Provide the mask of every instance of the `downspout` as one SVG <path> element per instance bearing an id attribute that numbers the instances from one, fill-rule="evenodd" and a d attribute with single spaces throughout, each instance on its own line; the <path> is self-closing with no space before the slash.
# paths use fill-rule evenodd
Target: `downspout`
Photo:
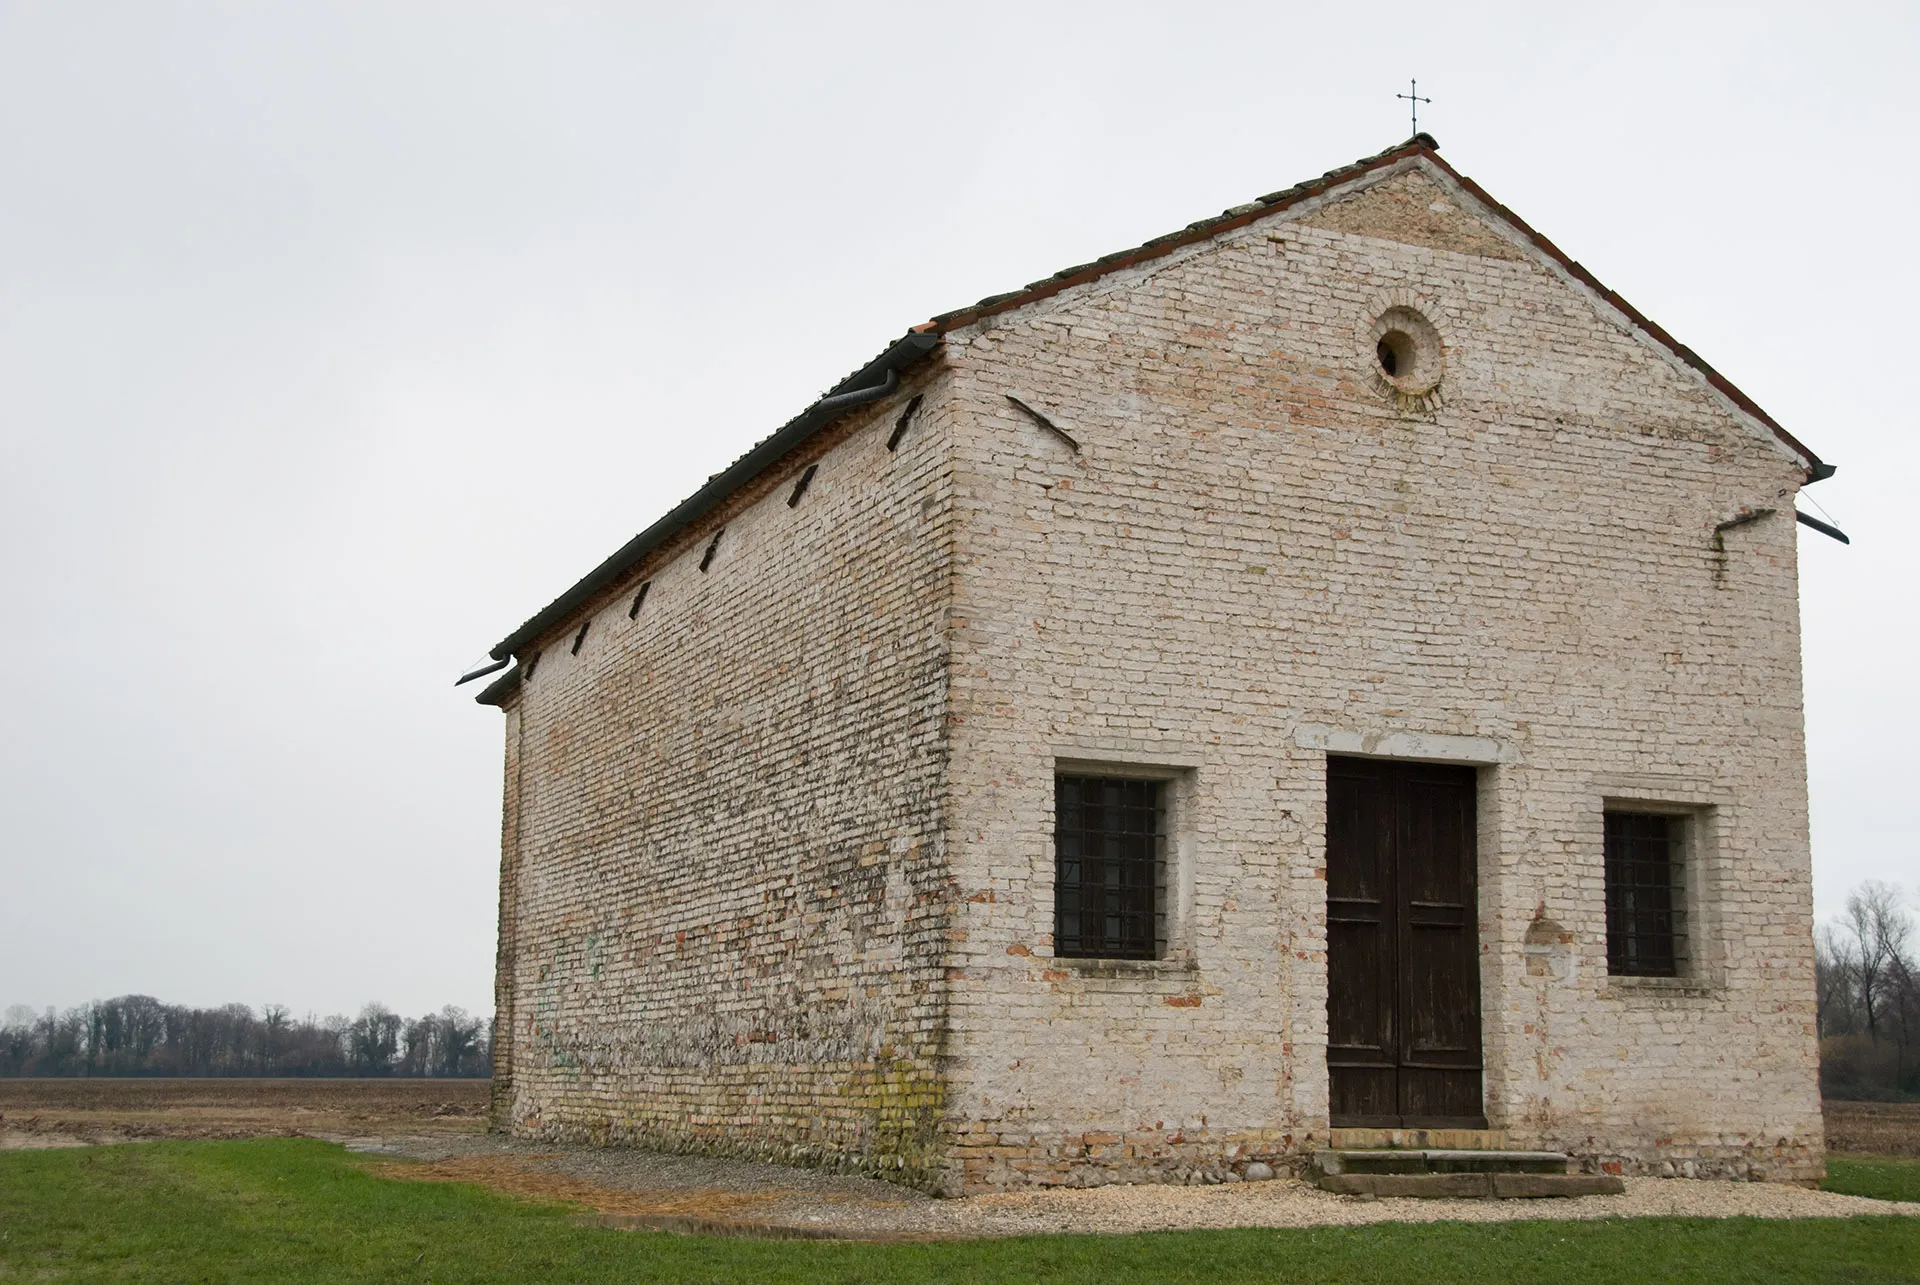
<path id="1" fill-rule="evenodd" d="M 1806 513 L 1796 510 L 1795 515 L 1797 522 L 1832 538 L 1843 544 L 1850 544 L 1850 538 L 1837 527 L 1812 517 Z"/>
<path id="2" fill-rule="evenodd" d="M 511 655 L 494 661 L 481 667 L 469 671 L 456 680 L 455 687 L 459 686 L 476 679 L 498 671 L 511 663 Z"/>

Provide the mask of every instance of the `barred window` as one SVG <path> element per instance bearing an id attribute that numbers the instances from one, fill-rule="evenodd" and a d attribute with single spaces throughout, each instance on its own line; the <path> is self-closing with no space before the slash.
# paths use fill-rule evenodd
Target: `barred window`
<path id="1" fill-rule="evenodd" d="M 1056 897 L 1055 954 L 1072 957 L 1152 959 L 1165 952 L 1165 810 L 1161 780 L 1060 776 L 1056 778 Z"/>
<path id="2" fill-rule="evenodd" d="M 1687 956 L 1687 933 L 1683 871 L 1687 818 L 1672 815 L 1608 811 L 1605 815 L 1605 867 L 1608 973 L 1623 976 L 1677 977 L 1683 973 Z"/>

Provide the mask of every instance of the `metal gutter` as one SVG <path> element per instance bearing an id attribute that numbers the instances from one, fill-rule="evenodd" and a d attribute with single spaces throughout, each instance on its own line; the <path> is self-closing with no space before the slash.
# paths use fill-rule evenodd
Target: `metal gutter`
<path id="1" fill-rule="evenodd" d="M 885 398 L 899 386 L 899 373 L 929 353 L 941 342 L 938 335 L 910 332 L 760 443 L 724 471 L 711 477 L 696 493 L 632 539 L 548 605 L 495 645 L 488 654 L 494 659 L 505 661 L 623 576 L 647 556 L 718 507 L 737 490 L 848 410 Z"/>

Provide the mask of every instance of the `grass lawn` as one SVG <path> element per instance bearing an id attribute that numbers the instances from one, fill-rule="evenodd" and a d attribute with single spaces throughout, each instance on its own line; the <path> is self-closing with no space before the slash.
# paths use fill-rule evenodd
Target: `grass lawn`
<path id="1" fill-rule="evenodd" d="M 1829 1156 L 1828 1177 L 1822 1184 L 1823 1189 L 1840 1193 L 1893 1201 L 1920 1202 L 1920 1160 L 1885 1157 L 1850 1156 Z"/>
<path id="2" fill-rule="evenodd" d="M 472 1186 L 383 1180 L 378 1163 L 308 1139 L 265 1139 L 233 1142 L 178 1142 L 0 1154 L 0 1280 L 279 1281 L 395 1280 L 472 1281 L 1083 1282 L 1178 1281 L 1449 1282 L 1536 1281 L 1920 1281 L 1920 1219 L 1824 1220 L 1797 1222 L 1657 1220 L 1372 1226 L 1346 1229 L 1165 1233 L 1124 1237 L 1044 1237 L 920 1246 L 701 1238 L 576 1226 L 564 1208 L 516 1202 Z"/>

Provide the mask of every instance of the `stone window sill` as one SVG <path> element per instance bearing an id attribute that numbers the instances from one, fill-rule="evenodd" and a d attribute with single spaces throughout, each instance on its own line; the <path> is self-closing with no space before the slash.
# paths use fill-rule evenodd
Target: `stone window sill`
<path id="1" fill-rule="evenodd" d="M 1194 960 L 1177 958 L 1150 960 L 1128 959 L 1111 959 L 1056 956 L 1048 962 L 1053 968 L 1092 978 L 1149 980 L 1172 977 L 1187 977 L 1198 971 Z"/>
<path id="2" fill-rule="evenodd" d="M 1724 992 L 1724 987 L 1704 979 L 1687 978 L 1608 976 L 1601 998 L 1624 999 L 1653 998 L 1720 998 Z"/>

